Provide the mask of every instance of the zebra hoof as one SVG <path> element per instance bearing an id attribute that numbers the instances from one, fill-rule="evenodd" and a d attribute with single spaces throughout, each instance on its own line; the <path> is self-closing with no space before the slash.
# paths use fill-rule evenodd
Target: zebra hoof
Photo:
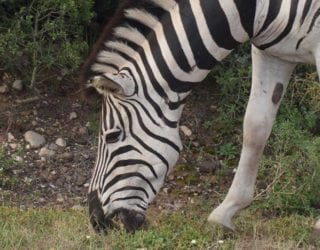
<path id="1" fill-rule="evenodd" d="M 235 231 L 235 227 L 231 220 L 231 218 L 227 218 L 220 215 L 222 214 L 217 213 L 215 209 L 209 216 L 207 220 L 209 224 L 217 224 L 223 226 L 226 231 L 230 231 L 233 232 Z"/>

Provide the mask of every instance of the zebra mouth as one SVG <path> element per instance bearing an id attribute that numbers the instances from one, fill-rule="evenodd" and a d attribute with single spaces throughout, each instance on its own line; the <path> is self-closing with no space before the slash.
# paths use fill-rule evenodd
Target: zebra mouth
<path id="1" fill-rule="evenodd" d="M 136 211 L 121 208 L 117 210 L 112 214 L 106 217 L 97 216 L 97 214 L 91 214 L 90 219 L 90 221 L 95 231 L 100 233 L 101 232 L 105 233 L 109 230 L 114 229 L 119 229 L 123 228 L 128 232 L 133 233 L 144 225 L 145 221 L 145 215 Z"/>
<path id="2" fill-rule="evenodd" d="M 126 209 L 124 208 L 120 208 L 116 210 L 111 214 L 107 216 L 105 216 L 103 211 L 102 206 L 97 194 L 96 190 L 88 195 L 89 204 L 89 208 L 90 222 L 93 228 L 97 232 L 101 232 L 105 233 L 109 230 L 115 228 L 119 229 L 120 228 L 125 228 L 127 232 L 134 232 L 143 226 L 145 222 L 145 216 L 143 213 L 133 210 Z"/>

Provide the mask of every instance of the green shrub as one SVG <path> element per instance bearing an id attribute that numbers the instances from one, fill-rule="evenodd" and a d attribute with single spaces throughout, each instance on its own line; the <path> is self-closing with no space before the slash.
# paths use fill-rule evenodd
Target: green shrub
<path id="1" fill-rule="evenodd" d="M 85 35 L 86 28 L 93 16 L 91 0 L 52 0 L 42 1 L 38 0 L 30 1 L 8 0 L 2 3 L 0 9 L 0 21 L 1 25 L 0 32 L 0 67 L 2 70 L 29 80 L 32 87 L 38 80 L 39 74 L 58 69 L 65 74 L 71 73 L 78 68 L 88 47 Z"/>

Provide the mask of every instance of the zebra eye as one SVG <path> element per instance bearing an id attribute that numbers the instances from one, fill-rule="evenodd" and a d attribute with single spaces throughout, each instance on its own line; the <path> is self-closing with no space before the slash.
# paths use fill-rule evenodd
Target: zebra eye
<path id="1" fill-rule="evenodd" d="M 118 141 L 119 141 L 121 133 L 121 131 L 119 130 L 115 130 L 117 131 L 111 131 L 105 135 L 105 142 L 108 143 L 114 143 Z"/>

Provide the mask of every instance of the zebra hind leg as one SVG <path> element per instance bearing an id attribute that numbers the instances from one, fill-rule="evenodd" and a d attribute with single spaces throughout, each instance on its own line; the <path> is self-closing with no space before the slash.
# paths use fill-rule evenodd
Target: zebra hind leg
<path id="1" fill-rule="evenodd" d="M 234 230 L 235 228 L 232 222 L 233 216 L 242 209 L 246 207 L 252 202 L 254 194 L 254 187 L 260 158 L 263 152 L 267 140 L 271 132 L 272 127 L 277 111 L 295 65 L 265 54 L 253 46 L 252 53 L 253 69 L 251 93 L 246 111 L 243 128 L 243 145 L 240 159 L 238 167 L 231 186 L 223 202 L 217 208 L 213 210 L 208 219 L 208 223 L 218 223 L 229 229 Z"/>

